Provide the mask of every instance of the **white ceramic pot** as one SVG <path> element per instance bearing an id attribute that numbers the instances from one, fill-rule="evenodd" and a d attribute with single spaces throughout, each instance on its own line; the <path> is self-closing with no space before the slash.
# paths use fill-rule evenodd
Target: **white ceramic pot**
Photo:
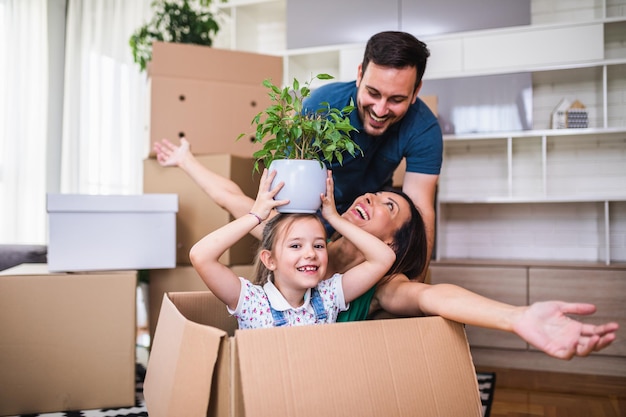
<path id="1" fill-rule="evenodd" d="M 273 181 L 272 188 L 281 181 L 285 183 L 281 191 L 277 194 L 276 199 L 289 199 L 290 203 L 284 206 L 276 207 L 278 211 L 284 213 L 315 213 L 321 206 L 320 194 L 326 193 L 326 185 L 327 169 L 316 160 L 286 160 L 275 160 L 270 164 L 269 171 L 276 170 L 276 176 Z"/>

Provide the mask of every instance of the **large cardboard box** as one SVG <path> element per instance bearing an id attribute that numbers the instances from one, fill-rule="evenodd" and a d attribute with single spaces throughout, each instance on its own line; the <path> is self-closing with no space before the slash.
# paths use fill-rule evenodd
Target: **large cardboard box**
<path id="1" fill-rule="evenodd" d="M 169 167 L 163 167 L 154 159 L 144 159 L 144 193 L 177 193 L 179 200 L 179 209 L 176 218 L 176 260 L 178 265 L 190 265 L 189 252 L 194 244 L 210 232 L 228 223 L 233 219 L 228 212 L 219 207 L 195 182 L 180 169 Z M 257 196 L 260 175 L 253 172 L 254 160 L 225 154 L 197 156 L 199 162 L 212 171 L 237 183 L 244 193 L 253 199 Z M 259 242 L 249 234 L 231 248 L 219 259 L 225 265 L 252 264 Z"/>
<path id="2" fill-rule="evenodd" d="M 150 340 L 154 339 L 156 329 L 164 294 L 171 292 L 184 292 L 207 291 L 207 287 L 193 267 L 181 265 L 173 269 L 151 270 L 149 274 L 148 316 Z M 240 276 L 251 280 L 256 266 L 251 265 L 238 265 L 230 266 L 234 273 Z"/>
<path id="3" fill-rule="evenodd" d="M 178 209 L 178 198 L 176 194 L 122 195 L 47 194 L 47 210 L 49 214 L 48 266 L 51 271 L 82 271 L 169 268 L 173 268 L 176 263 L 176 213 Z"/>
<path id="4" fill-rule="evenodd" d="M 475 371 L 462 325 L 436 317 L 381 320 L 323 325 L 236 331 L 236 320 L 228 315 L 224 306 L 209 292 L 169 293 L 164 298 L 144 385 L 144 394 L 149 415 L 153 417 L 170 416 L 272 416 L 400 416 L 477 417 L 483 415 Z"/>
<path id="5" fill-rule="evenodd" d="M 151 145 L 164 138 L 175 140 L 184 135 L 192 145 L 191 150 L 195 155 L 227 153 L 249 158 L 261 145 L 251 143 L 250 135 L 237 140 L 240 134 L 253 132 L 252 118 L 270 104 L 268 91 L 262 84 L 264 79 L 270 79 L 279 86 L 282 82 L 283 57 L 195 45 L 157 42 L 153 45 L 152 60 L 149 66 L 151 107 L 150 120 L 150 156 L 154 156 Z"/>
<path id="6" fill-rule="evenodd" d="M 0 415 L 26 414 L 74 410 L 132 406 L 135 402 L 136 285 L 137 271 L 73 273 L 49 273 L 46 264 L 23 264 L 0 272 Z"/>

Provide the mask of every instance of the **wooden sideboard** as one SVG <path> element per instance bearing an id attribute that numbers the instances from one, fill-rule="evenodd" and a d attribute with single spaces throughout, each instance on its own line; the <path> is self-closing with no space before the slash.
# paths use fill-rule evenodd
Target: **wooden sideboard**
<path id="1" fill-rule="evenodd" d="M 504 332 L 467 326 L 466 330 L 471 347 L 475 365 L 589 374 L 626 376 L 626 264 L 567 263 L 473 260 L 444 260 L 431 263 L 431 283 L 452 283 L 493 299 L 515 305 L 525 305 L 544 300 L 559 300 L 571 302 L 588 302 L 596 305 L 598 311 L 592 316 L 581 318 L 583 322 L 598 323 L 616 320 L 621 326 L 616 341 L 609 347 L 586 358 L 575 358 L 570 361 L 554 359 L 532 347 L 515 335 Z"/>

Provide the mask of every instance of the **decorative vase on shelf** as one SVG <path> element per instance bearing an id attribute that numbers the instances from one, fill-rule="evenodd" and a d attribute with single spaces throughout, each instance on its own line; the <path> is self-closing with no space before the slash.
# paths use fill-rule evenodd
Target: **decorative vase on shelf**
<path id="1" fill-rule="evenodd" d="M 271 187 L 273 188 L 282 181 L 284 185 L 275 198 L 278 199 L 286 199 L 290 200 L 289 204 L 277 207 L 277 211 L 284 213 L 315 213 L 321 206 L 321 201 L 320 194 L 324 194 L 326 190 L 326 185 L 327 169 L 318 160 L 286 159 L 273 160 L 269 167 L 269 171 L 275 170 L 276 174 Z"/>

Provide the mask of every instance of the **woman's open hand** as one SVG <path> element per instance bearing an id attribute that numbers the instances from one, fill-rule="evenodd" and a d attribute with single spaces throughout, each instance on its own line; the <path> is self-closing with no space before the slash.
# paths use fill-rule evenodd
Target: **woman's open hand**
<path id="1" fill-rule="evenodd" d="M 167 139 L 162 139 L 161 142 L 154 142 L 153 149 L 155 152 L 157 161 L 163 166 L 179 166 L 190 150 L 190 144 L 183 136 L 180 146 L 175 145 Z"/>
<path id="2" fill-rule="evenodd" d="M 587 356 L 594 351 L 599 351 L 610 345 L 615 339 L 619 325 L 613 322 L 600 325 L 585 324 L 570 317 L 567 315 L 589 315 L 594 313 L 596 309 L 594 305 L 583 303 L 569 303 L 558 301 L 535 302 L 523 310 L 521 315 L 515 323 L 513 329 L 516 334 L 530 344 L 549 355 L 557 358 L 569 360 L 574 356 Z"/>

